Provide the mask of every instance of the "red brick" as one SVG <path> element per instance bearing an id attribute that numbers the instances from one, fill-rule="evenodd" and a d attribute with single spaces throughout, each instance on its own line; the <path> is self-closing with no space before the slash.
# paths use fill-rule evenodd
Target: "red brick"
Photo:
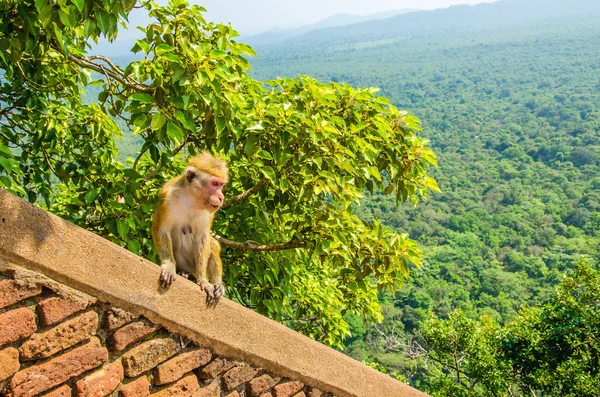
<path id="1" fill-rule="evenodd" d="M 263 394 L 259 397 L 273 397 L 273 394 L 271 392 L 267 392 Z"/>
<path id="2" fill-rule="evenodd" d="M 37 310 L 41 323 L 45 326 L 49 326 L 57 323 L 77 312 L 84 309 L 84 305 L 82 304 L 58 297 L 50 297 L 38 303 Z"/>
<path id="3" fill-rule="evenodd" d="M 298 393 L 293 396 L 294 397 L 307 397 L 305 393 L 302 391 Z"/>
<path id="4" fill-rule="evenodd" d="M 195 375 L 191 374 L 191 375 L 185 377 L 173 385 L 156 393 L 151 394 L 150 397 L 169 397 L 173 396 L 182 397 L 191 397 L 199 389 L 199 385 L 198 380 Z"/>
<path id="5" fill-rule="evenodd" d="M 148 370 L 153 368 L 157 365 L 166 360 L 178 352 L 179 346 L 177 342 L 170 338 L 164 338 L 151 340 L 140 345 L 129 351 L 122 356 L 122 360 L 126 377 L 134 377 Z"/>
<path id="6" fill-rule="evenodd" d="M 254 397 L 259 397 L 272 388 L 276 384 L 279 382 L 280 378 L 273 378 L 267 374 L 265 374 L 253 379 L 249 382 L 248 389 L 249 396 Z"/>
<path id="7" fill-rule="evenodd" d="M 257 373 L 259 370 L 251 367 L 235 367 L 227 372 L 223 377 L 224 387 L 225 385 L 225 390 L 231 390 L 236 388 L 241 384 L 250 381 Z"/>
<path id="8" fill-rule="evenodd" d="M 161 385 L 173 382 L 181 378 L 185 374 L 207 363 L 211 360 L 212 356 L 211 351 L 204 349 L 198 349 L 193 351 L 181 354 L 166 362 L 158 366 L 155 371 L 154 385 Z"/>
<path id="9" fill-rule="evenodd" d="M 31 335 L 36 329 L 35 316 L 33 312 L 26 308 L 20 308 L 0 314 L 0 346 L 10 343 Z"/>
<path id="10" fill-rule="evenodd" d="M 108 331 L 114 330 L 137 319 L 139 316 L 121 309 L 117 308 L 112 308 L 108 310 L 106 317 L 106 327 Z"/>
<path id="11" fill-rule="evenodd" d="M 120 351 L 126 348 L 130 344 L 143 338 L 160 328 L 160 325 L 156 325 L 147 320 L 142 320 L 127 325 L 117 330 L 114 334 L 110 336 L 108 342 L 111 350 L 116 351 Z"/>
<path id="12" fill-rule="evenodd" d="M 30 339 L 23 343 L 19 349 L 22 361 L 49 357 L 80 342 L 88 339 L 95 334 L 98 326 L 98 314 L 93 311 L 82 314 L 68 321 L 64 322 L 49 330 L 32 335 Z"/>
<path id="13" fill-rule="evenodd" d="M 225 396 L 226 397 L 240 397 L 240 394 L 236 391 L 234 391 L 230 393 Z"/>
<path id="14" fill-rule="evenodd" d="M 142 376 L 134 381 L 125 385 L 121 386 L 119 397 L 145 397 L 149 396 L 150 384 L 146 376 Z"/>
<path id="15" fill-rule="evenodd" d="M 53 391 L 48 393 L 41 396 L 39 397 L 71 397 L 72 393 L 71 392 L 71 388 L 67 385 L 63 385 L 63 386 Z"/>
<path id="16" fill-rule="evenodd" d="M 0 309 L 11 305 L 21 300 L 40 294 L 42 290 L 40 286 L 30 284 L 26 283 L 22 283 L 17 280 L 2 280 L 0 283 Z"/>
<path id="17" fill-rule="evenodd" d="M 193 395 L 192 397 L 221 397 L 221 392 L 220 383 L 218 380 L 213 382 L 207 386 L 199 388 Z"/>
<path id="18" fill-rule="evenodd" d="M 108 353 L 107 349 L 101 346 L 100 341 L 96 338 L 92 338 L 91 342 L 55 358 L 42 364 L 30 367 L 23 370 L 14 375 L 8 386 L 8 396 L 17 397 L 33 396 L 65 382 L 72 378 L 77 376 L 102 364 L 108 360 Z"/>
<path id="19" fill-rule="evenodd" d="M 4 380 L 16 373 L 20 369 L 19 356 L 19 352 L 14 348 L 10 347 L 0 351 L 0 381 Z"/>
<path id="20" fill-rule="evenodd" d="M 222 373 L 230 369 L 235 366 L 235 362 L 225 359 L 221 358 L 217 358 L 212 362 L 202 369 L 199 375 L 201 379 L 213 379 Z"/>
<path id="21" fill-rule="evenodd" d="M 275 386 L 273 390 L 273 395 L 276 397 L 289 397 L 293 396 L 297 393 L 304 387 L 303 383 L 295 381 L 291 381 Z"/>
<path id="22" fill-rule="evenodd" d="M 109 394 L 117 388 L 124 377 L 123 367 L 120 361 L 117 361 L 109 366 L 86 377 L 76 382 L 75 387 L 75 393 L 76 397 L 103 397 Z"/>

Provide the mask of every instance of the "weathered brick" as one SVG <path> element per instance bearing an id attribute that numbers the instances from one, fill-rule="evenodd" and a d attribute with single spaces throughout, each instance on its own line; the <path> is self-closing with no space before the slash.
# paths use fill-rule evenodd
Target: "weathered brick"
<path id="1" fill-rule="evenodd" d="M 34 285 L 27 283 L 22 283 L 17 280 L 2 280 L 0 283 L 0 309 L 11 305 L 21 300 L 40 294 L 42 290 L 40 286 Z"/>
<path id="2" fill-rule="evenodd" d="M 250 381 L 257 373 L 259 370 L 251 367 L 235 367 L 227 372 L 223 377 L 224 386 L 226 390 L 230 390 L 234 389 L 243 383 Z"/>
<path id="3" fill-rule="evenodd" d="M 142 376 L 134 381 L 122 386 L 119 392 L 120 392 L 119 397 L 145 397 L 149 396 L 150 384 L 146 376 Z"/>
<path id="4" fill-rule="evenodd" d="M 226 395 L 225 397 L 240 397 L 240 394 L 236 391 L 234 389 L 234 391 Z"/>
<path id="5" fill-rule="evenodd" d="M 221 392 L 220 383 L 218 380 L 213 382 L 207 386 L 199 388 L 193 395 L 192 397 L 221 397 Z"/>
<path id="6" fill-rule="evenodd" d="M 298 393 L 293 396 L 294 397 L 306 397 L 306 394 L 302 391 Z"/>
<path id="7" fill-rule="evenodd" d="M 121 309 L 117 308 L 112 308 L 107 311 L 106 320 L 106 327 L 108 331 L 114 330 L 137 319 L 139 316 Z"/>
<path id="8" fill-rule="evenodd" d="M 41 323 L 45 326 L 49 326 L 57 323 L 63 320 L 69 316 L 79 311 L 84 309 L 84 305 L 70 300 L 58 297 L 50 297 L 38 303 L 37 310 Z"/>
<path id="9" fill-rule="evenodd" d="M 16 348 L 10 347 L 0 351 L 0 381 L 4 380 L 16 373 L 20 367 L 19 358 L 19 354 Z"/>
<path id="10" fill-rule="evenodd" d="M 33 396 L 63 383 L 72 378 L 99 366 L 108 360 L 108 352 L 106 348 L 102 347 L 99 340 L 94 337 L 89 343 L 57 357 L 42 364 L 27 368 L 15 374 L 9 384 L 8 389 L 8 396 L 15 397 Z"/>
<path id="11" fill-rule="evenodd" d="M 311 397 L 320 397 L 324 394 L 321 390 L 314 388 L 313 388 L 308 392 L 308 396 Z"/>
<path id="12" fill-rule="evenodd" d="M 76 382 L 75 387 L 75 395 L 78 397 L 103 397 L 109 394 L 116 389 L 124 377 L 123 367 L 120 361 L 117 361 L 109 366 L 86 377 Z"/>
<path id="13" fill-rule="evenodd" d="M 68 385 L 64 385 L 52 391 L 41 396 L 39 397 L 71 397 L 72 393 L 71 394 L 71 389 Z"/>
<path id="14" fill-rule="evenodd" d="M 204 349 L 197 349 L 193 351 L 181 354 L 158 366 L 155 371 L 154 385 L 161 385 L 173 382 L 181 378 L 185 374 L 207 363 L 211 360 L 212 356 L 211 351 Z"/>
<path id="15" fill-rule="evenodd" d="M 58 325 L 50 330 L 32 335 L 30 339 L 23 343 L 19 349 L 22 361 L 49 357 L 57 353 L 78 343 L 88 339 L 95 334 L 98 326 L 98 315 L 95 311 L 90 311 Z"/>
<path id="16" fill-rule="evenodd" d="M 148 341 L 136 347 L 123 355 L 122 360 L 126 377 L 134 377 L 154 367 L 174 355 L 179 350 L 179 346 L 177 342 L 170 338 L 163 338 Z"/>
<path id="17" fill-rule="evenodd" d="M 303 383 L 296 381 L 292 381 L 276 385 L 273 389 L 273 395 L 276 397 L 289 397 L 294 395 L 300 391 L 304 387 Z"/>
<path id="18" fill-rule="evenodd" d="M 130 344 L 141 339 L 162 327 L 160 325 L 156 325 L 147 320 L 141 320 L 127 325 L 117 330 L 114 334 L 109 337 L 108 341 L 110 349 L 114 351 L 121 351 Z"/>
<path id="19" fill-rule="evenodd" d="M 272 378 L 269 374 L 265 374 L 253 379 L 249 383 L 248 388 L 248 392 L 251 397 L 259 397 L 279 382 L 280 378 Z"/>
<path id="20" fill-rule="evenodd" d="M 36 329 L 35 316 L 33 312 L 26 308 L 20 308 L 0 314 L 0 346 L 10 343 L 29 336 L 34 333 Z"/>
<path id="21" fill-rule="evenodd" d="M 198 390 L 199 386 L 198 380 L 195 375 L 191 374 L 191 375 L 185 377 L 180 380 L 173 385 L 156 393 L 151 394 L 150 397 L 169 397 L 173 396 L 182 397 L 190 397 Z"/>
<path id="22" fill-rule="evenodd" d="M 201 379 L 213 379 L 222 373 L 230 369 L 235 366 L 235 362 L 222 358 L 218 358 L 203 368 L 199 375 Z"/>
<path id="23" fill-rule="evenodd" d="M 271 392 L 267 392 L 263 394 L 259 397 L 273 397 L 273 394 Z"/>

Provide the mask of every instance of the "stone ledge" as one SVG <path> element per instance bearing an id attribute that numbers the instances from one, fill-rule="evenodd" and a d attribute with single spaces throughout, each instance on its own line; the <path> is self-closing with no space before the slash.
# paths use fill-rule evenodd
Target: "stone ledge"
<path id="1" fill-rule="evenodd" d="M 392 396 L 401 397 L 426 396 L 421 392 L 376 371 L 352 359 L 233 302 L 224 299 L 214 308 L 206 308 L 204 293 L 193 283 L 181 277 L 166 291 L 159 287 L 159 267 L 102 238 L 71 224 L 0 189 L 0 270 L 10 268 L 11 263 L 36 272 L 100 300 L 144 316 L 173 332 L 182 334 L 198 344 L 211 347 L 215 353 L 246 361 L 256 366 L 300 381 L 316 388 L 343 396 Z"/>

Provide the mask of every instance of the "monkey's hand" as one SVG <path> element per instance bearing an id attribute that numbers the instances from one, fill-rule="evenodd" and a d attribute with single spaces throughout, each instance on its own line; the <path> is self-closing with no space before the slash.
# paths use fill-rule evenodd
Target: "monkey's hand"
<path id="1" fill-rule="evenodd" d="M 161 265 L 162 271 L 161 269 L 160 282 L 162 287 L 167 288 L 175 281 L 176 277 L 176 270 L 175 265 L 169 262 L 165 262 Z"/>

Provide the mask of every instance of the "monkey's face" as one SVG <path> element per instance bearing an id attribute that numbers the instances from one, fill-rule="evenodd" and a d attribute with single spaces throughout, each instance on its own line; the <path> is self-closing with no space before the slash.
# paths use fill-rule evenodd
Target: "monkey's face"
<path id="1" fill-rule="evenodd" d="M 207 209 L 212 212 L 216 212 L 223 204 L 224 198 L 222 191 L 225 181 L 221 178 L 217 177 L 196 169 L 193 167 L 188 167 L 185 172 L 185 176 L 187 181 L 193 189 L 194 195 L 202 207 Z"/>
<path id="2" fill-rule="evenodd" d="M 204 198 L 208 208 L 213 211 L 217 211 L 222 205 L 224 200 L 224 196 L 222 190 L 224 183 L 223 179 L 216 177 L 212 176 L 204 181 L 203 188 L 202 186 L 203 191 L 202 195 Z"/>

